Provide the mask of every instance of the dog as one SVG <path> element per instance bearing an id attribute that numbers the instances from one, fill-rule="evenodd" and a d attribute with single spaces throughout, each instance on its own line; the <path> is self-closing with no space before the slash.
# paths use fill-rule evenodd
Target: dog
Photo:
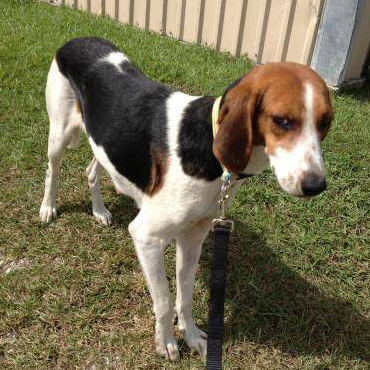
<path id="1" fill-rule="evenodd" d="M 97 220 L 106 225 L 111 224 L 111 215 L 103 203 L 99 183 L 103 168 L 108 172 L 117 191 L 134 199 L 140 211 L 128 227 L 153 301 L 156 322 L 155 329 L 156 351 L 170 360 L 179 359 L 179 350 L 172 328 L 174 306 L 172 302 L 163 264 L 165 248 L 171 240 L 176 239 L 176 271 L 177 293 L 175 307 L 179 329 L 189 347 L 202 355 L 206 355 L 207 335 L 195 325 L 191 312 L 191 306 L 195 276 L 203 242 L 208 233 L 217 210 L 223 169 L 232 173 L 259 174 L 270 164 L 282 189 L 291 195 L 304 197 L 317 195 L 326 189 L 325 173 L 320 144 L 328 132 L 333 116 L 330 94 L 324 81 L 311 68 L 291 62 L 273 63 L 256 67 L 226 88 L 222 96 L 216 124 L 217 134 L 213 138 L 211 116 L 215 98 L 204 96 L 190 96 L 149 79 L 113 44 L 104 39 L 89 37 L 72 39 L 58 50 L 49 70 L 46 89 L 46 102 L 50 123 L 48 146 L 48 166 L 45 183 L 45 192 L 40 211 L 41 221 L 50 222 L 56 217 L 55 196 L 60 162 L 64 149 L 77 147 L 81 130 L 85 132 L 95 156 L 86 171 L 92 198 L 92 211 Z M 234 179 L 230 201 L 243 181 Z"/>

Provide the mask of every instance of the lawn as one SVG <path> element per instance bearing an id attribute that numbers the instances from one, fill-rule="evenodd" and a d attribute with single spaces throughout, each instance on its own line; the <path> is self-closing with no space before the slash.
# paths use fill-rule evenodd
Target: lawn
<path id="1" fill-rule="evenodd" d="M 40 223 L 38 217 L 47 162 L 46 158 L 48 123 L 44 100 L 44 90 L 47 72 L 56 49 L 75 36 L 92 35 L 108 38 L 116 44 L 150 77 L 189 93 L 218 95 L 230 83 L 245 73 L 251 66 L 246 58 L 237 58 L 205 48 L 189 45 L 81 12 L 31 1 L 1 0 L 0 11 L 0 369 L 79 369 L 88 370 L 111 369 L 203 369 L 204 361 L 188 350 L 181 340 L 181 361 L 171 363 L 155 355 L 153 336 L 154 323 L 149 295 L 126 227 L 137 212 L 131 200 L 116 194 L 108 176 L 103 178 L 103 197 L 114 218 L 114 225 L 108 228 L 96 223 L 91 212 L 91 200 L 84 171 L 91 159 L 91 152 L 85 140 L 77 150 L 67 151 L 63 164 L 57 200 L 59 218 L 50 225 Z M 270 170 L 249 180 L 240 191 L 229 212 L 237 225 L 231 240 L 229 285 L 227 291 L 224 356 L 226 369 L 290 369 L 309 370 L 370 369 L 370 179 L 369 172 L 370 150 L 370 107 L 368 90 L 364 89 L 332 94 L 336 119 L 323 147 L 328 176 L 328 190 L 317 198 L 305 200 L 290 197 L 281 191 Z M 210 235 L 203 250 L 195 291 L 194 315 L 199 326 L 206 330 L 208 303 L 208 284 L 212 239 Z M 174 247 L 169 246 L 165 265 L 173 288 L 174 268 Z"/>

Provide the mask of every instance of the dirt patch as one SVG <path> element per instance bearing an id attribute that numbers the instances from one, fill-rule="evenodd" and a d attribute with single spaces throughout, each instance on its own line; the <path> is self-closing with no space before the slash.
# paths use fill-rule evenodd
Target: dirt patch
<path id="1" fill-rule="evenodd" d="M 0 254 L 0 274 L 4 274 L 6 275 L 14 271 L 25 268 L 29 268 L 30 267 L 31 263 L 28 259 L 24 258 L 17 261 L 12 261 L 6 262 L 4 257 Z"/>

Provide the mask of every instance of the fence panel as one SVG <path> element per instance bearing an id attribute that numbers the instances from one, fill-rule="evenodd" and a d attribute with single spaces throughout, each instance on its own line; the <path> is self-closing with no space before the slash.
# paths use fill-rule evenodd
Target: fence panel
<path id="1" fill-rule="evenodd" d="M 105 15 L 106 15 L 113 19 L 118 19 L 118 14 L 116 11 L 116 0 L 105 0 Z"/>
<path id="2" fill-rule="evenodd" d="M 90 11 L 90 9 L 88 9 L 88 0 L 78 0 L 77 4 L 77 8 L 82 10 L 86 10 Z"/>
<path id="3" fill-rule="evenodd" d="M 261 40 L 260 62 L 264 63 L 267 61 L 274 62 L 283 60 L 284 56 L 284 46 L 286 46 L 286 41 L 289 41 L 288 29 L 289 17 L 291 13 L 292 6 L 295 2 L 291 0 L 280 0 L 276 1 L 271 1 L 269 5 L 268 3 L 269 9 L 265 11 L 269 14 L 265 13 L 266 21 L 263 38 L 263 45 Z"/>
<path id="4" fill-rule="evenodd" d="M 223 0 L 206 0 L 204 7 L 204 16 L 202 33 L 202 37 L 200 41 L 202 43 L 209 46 L 216 47 L 217 45 L 218 32 L 220 20 L 220 16 L 222 7 Z"/>
<path id="5" fill-rule="evenodd" d="M 91 0 L 91 13 L 98 14 L 96 15 L 101 15 L 102 13 L 102 9 L 101 5 L 102 1 L 100 0 Z"/>
<path id="6" fill-rule="evenodd" d="M 149 23 L 149 29 L 160 33 L 164 33 L 165 29 L 164 24 L 166 20 L 166 12 L 164 15 L 163 11 L 165 7 L 167 10 L 167 1 L 169 0 L 151 0 L 150 2 Z"/>
<path id="7" fill-rule="evenodd" d="M 235 0 L 232 2 L 226 0 L 223 11 L 221 13 L 221 18 L 219 26 L 219 34 L 221 34 L 221 38 L 219 38 L 217 46 L 219 50 L 225 51 L 229 51 L 233 54 L 236 54 L 241 17 L 242 12 L 243 0 Z"/>
<path id="8" fill-rule="evenodd" d="M 65 5 L 74 6 L 75 6 L 75 0 L 65 0 Z"/>
<path id="9" fill-rule="evenodd" d="M 247 54 L 254 62 L 263 63 L 274 61 L 289 60 L 310 64 L 311 57 L 323 5 L 325 0 L 180 0 L 64 0 L 65 4 L 87 10 L 97 14 L 106 14 L 124 23 L 132 24 L 143 29 L 150 29 L 184 41 L 212 46 L 219 50 L 228 51 L 236 55 Z"/>
<path id="10" fill-rule="evenodd" d="M 135 0 L 132 5 L 133 9 L 131 10 L 132 14 L 132 24 L 142 29 L 146 29 L 147 28 L 146 19 L 146 14 L 151 11 L 150 10 L 150 1 L 144 0 Z"/>
<path id="11" fill-rule="evenodd" d="M 180 38 L 189 42 L 194 43 L 198 42 L 198 35 L 199 27 L 203 26 L 199 19 L 201 10 L 201 6 L 202 0 L 188 0 L 184 2 L 186 5 L 184 11 L 183 25 L 180 31 L 182 30 L 182 34 Z"/>
<path id="12" fill-rule="evenodd" d="M 167 6 L 166 29 L 166 34 L 172 37 L 176 38 L 180 38 L 181 15 L 182 10 L 182 6 L 184 2 L 179 0 L 174 1 L 168 0 L 167 2 Z"/>
<path id="13" fill-rule="evenodd" d="M 295 11 L 295 15 L 293 19 L 292 30 L 289 43 L 288 42 L 287 60 L 295 61 L 309 65 L 311 61 L 313 49 L 316 38 L 319 22 L 321 18 L 322 9 L 324 4 L 324 0 L 312 0 L 308 2 L 305 0 L 297 0 L 297 5 Z"/>

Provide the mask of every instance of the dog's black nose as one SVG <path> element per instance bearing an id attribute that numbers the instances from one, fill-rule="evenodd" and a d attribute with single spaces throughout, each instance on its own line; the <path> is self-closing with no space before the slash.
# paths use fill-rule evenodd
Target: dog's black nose
<path id="1" fill-rule="evenodd" d="M 309 173 L 311 174 L 307 174 L 302 182 L 301 186 L 303 194 L 303 195 L 308 196 L 312 196 L 317 195 L 326 190 L 326 183 L 325 179 L 314 173 Z"/>

